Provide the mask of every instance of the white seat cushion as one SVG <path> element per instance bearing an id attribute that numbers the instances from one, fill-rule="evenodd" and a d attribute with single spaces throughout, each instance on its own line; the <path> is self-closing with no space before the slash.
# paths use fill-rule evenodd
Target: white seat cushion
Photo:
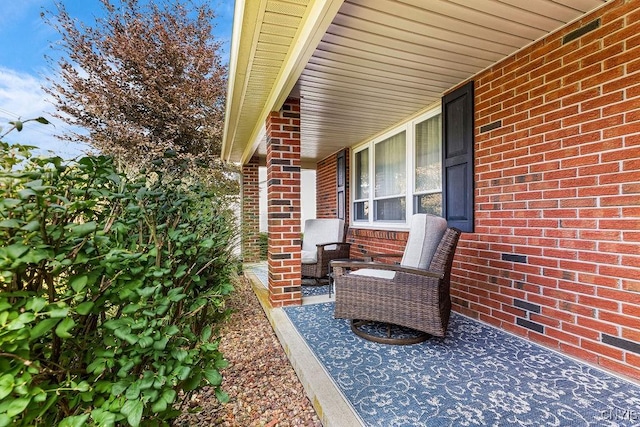
<path id="1" fill-rule="evenodd" d="M 365 268 L 350 272 L 349 274 L 360 276 L 374 277 L 389 280 L 393 280 L 395 276 L 395 272 L 388 270 L 370 269 Z"/>
<path id="2" fill-rule="evenodd" d="M 340 219 L 310 219 L 305 221 L 305 225 L 302 251 L 317 252 L 317 246 L 315 245 L 326 243 L 342 242 L 344 233 L 344 221 Z M 334 250 L 336 249 L 335 245 L 324 247 L 328 250 Z M 317 259 L 317 255 L 314 255 Z"/>
<path id="3" fill-rule="evenodd" d="M 311 251 L 302 250 L 301 253 L 301 262 L 304 264 L 315 264 L 317 261 L 317 250 Z"/>

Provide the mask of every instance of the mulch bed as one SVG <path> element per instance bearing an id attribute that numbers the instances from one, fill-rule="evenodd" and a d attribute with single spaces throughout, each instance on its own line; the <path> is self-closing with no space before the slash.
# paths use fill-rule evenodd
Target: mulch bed
<path id="1" fill-rule="evenodd" d="M 322 427 L 321 422 L 307 397 L 300 383 L 247 280 L 241 277 L 236 284 L 236 290 L 228 302 L 235 311 L 222 329 L 220 350 L 229 362 L 229 367 L 223 370 L 223 390 L 229 394 L 230 400 L 225 404 L 220 404 L 216 399 L 212 390 L 205 388 L 194 394 L 185 405 L 183 414 L 174 422 L 174 426 L 267 426 L 271 427 L 304 426 Z M 198 412 L 188 412 L 199 407 L 203 409 Z"/>

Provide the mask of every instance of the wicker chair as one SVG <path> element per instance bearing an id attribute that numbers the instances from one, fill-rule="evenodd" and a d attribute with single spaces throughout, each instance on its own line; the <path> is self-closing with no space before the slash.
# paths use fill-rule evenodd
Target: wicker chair
<path id="1" fill-rule="evenodd" d="M 336 297 L 334 317 L 352 319 L 351 326 L 355 333 L 370 340 L 383 343 L 408 344 L 424 341 L 431 336 L 444 337 L 448 325 L 451 307 L 449 288 L 451 268 L 455 251 L 461 232 L 453 228 L 447 228 L 446 219 L 424 214 L 418 214 L 413 217 L 407 245 L 400 265 L 361 261 L 341 261 L 332 263 Z M 422 332 L 416 336 L 408 338 L 399 338 L 391 336 L 392 324 Z M 368 333 L 366 323 L 381 322 L 388 325 L 388 335 L 382 337 Z"/>
<path id="2" fill-rule="evenodd" d="M 314 284 L 319 284 L 320 279 L 328 278 L 329 268 L 330 261 L 338 259 L 349 259 L 350 244 L 345 242 L 346 234 L 345 222 L 340 219 L 310 219 L 305 222 L 304 238 L 302 245 L 301 273 L 303 278 L 310 278 L 314 279 Z"/>

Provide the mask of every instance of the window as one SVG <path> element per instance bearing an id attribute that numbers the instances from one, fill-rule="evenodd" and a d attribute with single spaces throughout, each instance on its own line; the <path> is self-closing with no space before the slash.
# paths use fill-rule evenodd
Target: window
<path id="1" fill-rule="evenodd" d="M 406 215 L 406 133 L 402 132 L 375 144 L 375 193 L 374 197 L 375 215 L 375 221 L 405 221 Z"/>
<path id="2" fill-rule="evenodd" d="M 441 115 L 439 114 L 423 121 L 415 124 L 415 160 L 416 164 L 415 168 L 414 209 L 414 213 L 427 213 L 440 216 L 442 213 L 442 187 L 441 183 L 442 179 L 441 158 Z"/>
<path id="3" fill-rule="evenodd" d="M 354 217 L 356 221 L 369 220 L 369 150 L 368 148 L 355 153 L 354 169 L 355 171 L 355 190 L 354 213 Z"/>
<path id="4" fill-rule="evenodd" d="M 355 149 L 353 157 L 353 220 L 364 225 L 373 223 L 406 226 L 408 217 L 413 213 L 430 213 L 442 216 L 442 177 L 441 155 L 442 145 L 441 114 L 437 109 L 401 126 L 383 136 Z"/>

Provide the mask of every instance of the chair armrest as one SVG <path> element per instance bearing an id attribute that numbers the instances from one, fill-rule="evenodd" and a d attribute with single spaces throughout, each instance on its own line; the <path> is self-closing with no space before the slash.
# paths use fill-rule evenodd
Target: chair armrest
<path id="1" fill-rule="evenodd" d="M 352 243 L 338 242 L 334 242 L 332 243 L 328 243 L 316 244 L 316 248 L 317 246 L 318 248 L 327 246 L 334 245 L 339 246 L 346 245 L 350 246 L 351 244 Z"/>
<path id="2" fill-rule="evenodd" d="M 437 273 L 422 269 L 391 264 L 361 261 L 337 261 L 332 261 L 330 266 L 346 269 L 356 269 L 364 268 L 384 270 L 392 271 L 402 273 L 411 274 L 440 279 L 444 278 L 444 273 Z"/>

